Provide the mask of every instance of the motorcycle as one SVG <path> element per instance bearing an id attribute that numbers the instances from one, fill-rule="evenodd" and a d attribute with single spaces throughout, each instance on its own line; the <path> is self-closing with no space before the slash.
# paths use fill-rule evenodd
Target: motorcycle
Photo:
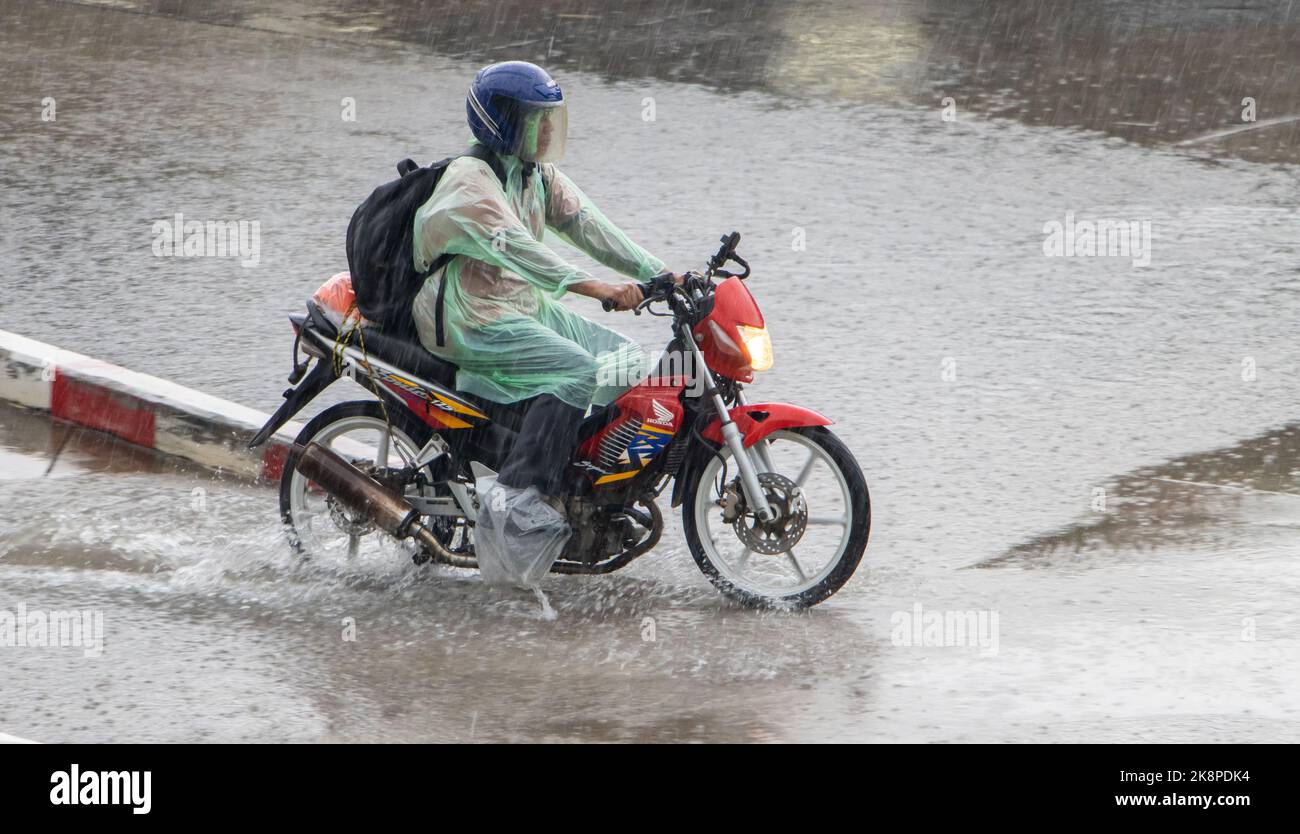
<path id="1" fill-rule="evenodd" d="M 702 271 L 688 272 L 679 284 L 667 275 L 639 285 L 644 299 L 634 311 L 671 318 L 672 337 L 654 369 L 608 406 L 594 408 L 582 422 L 576 451 L 566 470 L 562 503 L 573 532 L 550 571 L 562 574 L 603 574 L 618 570 L 653 549 L 660 540 L 664 520 L 656 500 L 671 484 L 670 506 L 681 509 L 684 536 L 697 567 L 722 594 L 747 606 L 797 609 L 819 604 L 840 589 L 854 573 L 867 546 L 872 513 L 864 475 L 849 449 L 827 428 L 831 421 L 815 411 L 791 404 L 748 401 L 745 387 L 772 364 L 772 348 L 764 319 L 745 282 L 751 267 L 736 251 L 741 235 L 732 231 Z M 296 335 L 293 370 L 284 403 L 249 444 L 257 447 L 335 381 L 346 376 L 377 394 L 375 399 L 330 405 L 306 423 L 287 456 L 280 484 L 280 512 L 293 547 L 305 556 L 399 550 L 414 560 L 474 569 L 475 479 L 501 468 L 529 402 L 506 405 L 476 400 L 455 390 L 455 368 L 418 345 L 368 327 L 335 323 L 320 304 L 309 300 L 306 314 L 289 316 Z"/>

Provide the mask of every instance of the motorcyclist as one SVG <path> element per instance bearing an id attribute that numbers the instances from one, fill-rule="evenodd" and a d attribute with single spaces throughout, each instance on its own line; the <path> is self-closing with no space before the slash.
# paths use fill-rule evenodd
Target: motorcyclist
<path id="1" fill-rule="evenodd" d="M 565 153 L 568 108 L 560 87 L 545 70 L 530 63 L 514 61 L 489 65 L 478 72 L 467 95 L 467 119 L 475 141 L 495 153 L 505 171 L 505 187 L 487 161 L 467 155 L 451 162 L 432 195 L 415 216 L 413 250 L 416 270 L 425 271 L 440 252 L 459 255 L 427 279 L 412 308 L 422 346 L 458 366 L 457 388 L 499 404 L 531 400 L 515 444 L 496 482 L 518 492 L 534 486 L 540 499 L 558 497 L 581 417 L 590 405 L 609 403 L 633 381 L 645 364 L 639 347 L 632 341 L 569 310 L 558 301 L 567 291 L 614 303 L 620 311 L 634 307 L 642 299 L 636 284 L 601 281 L 565 261 L 542 241 L 547 229 L 609 268 L 643 282 L 665 271 L 664 263 L 628 239 L 554 163 Z"/>

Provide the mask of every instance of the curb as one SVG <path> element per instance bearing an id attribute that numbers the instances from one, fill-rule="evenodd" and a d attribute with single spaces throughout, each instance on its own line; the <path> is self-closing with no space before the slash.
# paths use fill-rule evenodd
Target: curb
<path id="1" fill-rule="evenodd" d="M 49 412 L 51 416 L 116 436 L 127 442 L 188 460 L 218 471 L 261 482 L 278 482 L 291 442 L 301 425 L 288 423 L 260 449 L 249 450 L 246 443 L 269 418 L 267 414 L 164 380 L 0 330 L 0 400 L 28 408 Z"/>

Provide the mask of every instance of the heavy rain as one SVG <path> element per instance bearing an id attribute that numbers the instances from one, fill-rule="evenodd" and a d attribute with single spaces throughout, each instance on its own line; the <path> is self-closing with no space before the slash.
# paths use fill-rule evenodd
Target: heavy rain
<path id="1" fill-rule="evenodd" d="M 870 543 L 839 591 L 807 610 L 747 606 L 719 592 L 697 565 L 670 488 L 656 500 L 664 525 L 656 547 L 608 575 L 547 575 L 536 590 L 488 585 L 474 569 L 421 561 L 372 530 L 384 547 L 305 559 L 286 537 L 277 487 L 27 405 L 0 401 L 0 735 L 46 742 L 345 742 L 1299 741 L 1300 437 L 1297 433 L 1300 147 L 1300 4 L 1097 0 L 708 2 L 254 2 L 250 0 L 0 0 L 0 330 L 177 384 L 268 416 L 282 404 L 296 336 L 288 318 L 348 262 L 344 242 L 353 210 L 409 156 L 422 166 L 466 148 L 466 90 L 483 65 L 513 60 L 540 64 L 560 83 L 569 112 L 564 171 L 626 235 L 677 273 L 701 269 L 733 229 L 770 337 L 772 366 L 745 386 L 750 403 L 792 403 L 825 415 L 870 487 Z M 603 311 L 598 301 L 569 292 L 562 307 L 630 337 L 653 358 L 669 340 L 671 318 Z M 17 637 L 34 613 L 89 612 L 83 647 Z M 374 397 L 354 381 L 341 379 L 295 417 L 299 424 L 335 404 Z M 624 278 L 551 236 L 556 254 L 602 281 Z M 754 499 L 737 470 L 717 505 Z M 782 479 L 766 494 L 793 516 L 799 500 Z"/>

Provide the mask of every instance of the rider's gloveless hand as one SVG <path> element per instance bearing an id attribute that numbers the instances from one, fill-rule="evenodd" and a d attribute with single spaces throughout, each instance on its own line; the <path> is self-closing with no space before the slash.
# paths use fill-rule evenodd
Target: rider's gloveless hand
<path id="1" fill-rule="evenodd" d="M 638 285 L 631 283 L 610 283 L 605 285 L 603 298 L 613 301 L 616 310 L 624 311 L 633 309 L 643 301 L 644 297 Z"/>

